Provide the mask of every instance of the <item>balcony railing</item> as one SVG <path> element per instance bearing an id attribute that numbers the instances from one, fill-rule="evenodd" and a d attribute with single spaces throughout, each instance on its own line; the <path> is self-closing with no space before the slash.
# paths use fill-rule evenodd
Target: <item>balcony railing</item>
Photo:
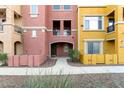
<path id="1" fill-rule="evenodd" d="M 53 30 L 53 35 L 57 35 L 56 36 L 60 35 L 60 30 Z"/>
<path id="2" fill-rule="evenodd" d="M 114 25 L 110 25 L 112 26 L 108 26 L 107 29 L 107 33 L 113 32 L 115 29 Z"/>
<path id="3" fill-rule="evenodd" d="M 14 28 L 15 31 L 19 33 L 22 33 L 23 29 L 20 27 L 15 25 Z"/>
<path id="4" fill-rule="evenodd" d="M 59 30 L 53 30 L 53 35 L 60 36 L 67 36 L 71 35 L 71 30 L 64 30 L 61 34 L 61 31 Z"/>
<path id="5" fill-rule="evenodd" d="M 64 36 L 67 36 L 71 35 L 71 30 L 64 30 Z"/>

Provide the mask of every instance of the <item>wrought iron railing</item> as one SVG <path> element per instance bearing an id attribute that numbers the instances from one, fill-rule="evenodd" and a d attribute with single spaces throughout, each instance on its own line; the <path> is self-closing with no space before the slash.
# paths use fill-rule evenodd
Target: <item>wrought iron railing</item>
<path id="1" fill-rule="evenodd" d="M 112 32 L 115 30 L 115 26 L 113 25 L 109 26 L 107 28 L 107 33 Z"/>
<path id="2" fill-rule="evenodd" d="M 71 35 L 71 30 L 64 30 L 64 36 L 67 36 Z"/>
<path id="3" fill-rule="evenodd" d="M 53 35 L 57 35 L 56 36 L 60 35 L 60 30 L 53 30 Z"/>
<path id="4" fill-rule="evenodd" d="M 53 35 L 60 36 L 67 36 L 71 35 L 71 30 L 64 30 L 62 34 L 60 30 L 53 30 Z"/>

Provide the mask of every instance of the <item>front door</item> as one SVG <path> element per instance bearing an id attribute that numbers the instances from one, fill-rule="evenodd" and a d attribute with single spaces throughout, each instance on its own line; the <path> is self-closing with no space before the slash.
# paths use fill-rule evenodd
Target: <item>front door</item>
<path id="1" fill-rule="evenodd" d="M 51 47 L 51 56 L 54 57 L 56 56 L 56 53 L 57 49 L 56 51 L 57 47 L 56 44 L 52 44 Z"/>

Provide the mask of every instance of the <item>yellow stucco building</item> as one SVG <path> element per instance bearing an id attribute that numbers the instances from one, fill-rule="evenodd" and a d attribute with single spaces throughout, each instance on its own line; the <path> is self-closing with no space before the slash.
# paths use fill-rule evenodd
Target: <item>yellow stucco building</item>
<path id="1" fill-rule="evenodd" d="M 79 6 L 78 11 L 78 50 L 79 50 L 81 54 L 80 59 L 83 64 L 124 64 L 124 6 L 110 5 L 106 6 Z"/>

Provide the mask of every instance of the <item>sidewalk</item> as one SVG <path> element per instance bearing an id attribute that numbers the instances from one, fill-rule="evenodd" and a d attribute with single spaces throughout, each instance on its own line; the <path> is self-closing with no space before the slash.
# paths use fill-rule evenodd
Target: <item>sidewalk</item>
<path id="1" fill-rule="evenodd" d="M 73 67 L 69 65 L 68 66 L 66 59 L 68 58 L 58 58 L 58 59 L 55 66 L 54 67 L 46 68 L 34 67 L 36 68 L 32 67 L 34 68 L 25 67 L 21 68 L 4 67 L 2 68 L 1 66 L 0 71 L 0 75 L 57 75 L 62 74 L 60 75 L 71 74 L 81 74 L 96 73 L 124 73 L 124 66 L 96 66 L 98 67 L 94 66 L 90 67 L 92 66 L 87 67 L 89 66 L 85 67 Z"/>

